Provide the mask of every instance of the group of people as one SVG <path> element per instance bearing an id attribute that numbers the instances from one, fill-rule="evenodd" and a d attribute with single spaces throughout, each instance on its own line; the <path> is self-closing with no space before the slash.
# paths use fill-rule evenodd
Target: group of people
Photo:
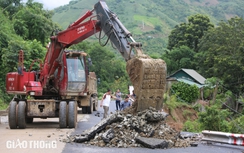
<path id="1" fill-rule="evenodd" d="M 110 105 L 111 98 L 115 99 L 116 105 L 116 109 L 117 111 L 121 110 L 120 111 L 124 110 L 132 105 L 132 103 L 129 99 L 135 100 L 136 96 L 135 97 L 134 90 L 132 95 L 126 95 L 123 101 L 122 100 L 122 94 L 119 89 L 116 91 L 115 96 L 111 94 L 111 90 L 109 88 L 106 93 L 103 95 L 100 105 L 101 108 L 102 106 L 104 110 L 104 114 L 103 118 L 107 118 L 109 109 L 109 105 Z"/>

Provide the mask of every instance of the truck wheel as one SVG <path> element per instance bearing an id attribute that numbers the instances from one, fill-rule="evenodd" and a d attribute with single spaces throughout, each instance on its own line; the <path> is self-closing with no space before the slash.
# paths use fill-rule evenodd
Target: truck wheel
<path id="1" fill-rule="evenodd" d="M 33 123 L 33 118 L 26 118 L 26 123 Z"/>
<path id="2" fill-rule="evenodd" d="M 11 101 L 9 105 L 8 117 L 9 125 L 10 129 L 16 129 L 17 127 L 17 117 L 16 114 L 17 116 L 16 111 L 17 102 L 15 101 Z"/>
<path id="3" fill-rule="evenodd" d="M 98 101 L 96 97 L 95 100 L 95 101 L 93 105 L 93 111 L 97 111 L 98 109 Z"/>
<path id="4" fill-rule="evenodd" d="M 67 103 L 65 101 L 61 101 L 59 107 L 59 124 L 60 128 L 66 128 L 67 126 L 67 117 L 66 119 L 67 115 Z"/>
<path id="5" fill-rule="evenodd" d="M 20 129 L 25 129 L 26 127 L 26 103 L 24 101 L 20 101 L 18 104 L 17 120 L 18 126 Z"/>
<path id="6" fill-rule="evenodd" d="M 77 103 L 73 101 L 70 101 L 68 105 L 68 124 L 69 128 L 75 128 L 77 120 Z"/>
<path id="7" fill-rule="evenodd" d="M 90 97 L 90 106 L 87 106 L 87 112 L 88 114 L 92 114 L 93 110 L 93 99 L 94 98 Z"/>

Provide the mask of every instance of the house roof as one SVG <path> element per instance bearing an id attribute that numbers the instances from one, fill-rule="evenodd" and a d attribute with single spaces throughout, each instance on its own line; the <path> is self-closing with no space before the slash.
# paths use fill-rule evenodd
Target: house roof
<path id="1" fill-rule="evenodd" d="M 192 69 L 180 69 L 185 72 L 192 77 L 198 82 L 201 84 L 204 84 L 206 79 L 194 70 Z"/>
<path id="2" fill-rule="evenodd" d="M 173 74 L 168 77 L 169 78 L 174 77 L 172 76 L 176 76 L 174 75 L 178 73 L 181 71 L 185 72 L 185 73 L 191 77 L 191 78 L 195 80 L 195 82 L 200 83 L 198 84 L 203 85 L 206 79 L 194 70 L 192 69 L 181 69 L 177 71 Z M 184 79 L 185 81 L 185 78 L 175 78 L 178 79 Z"/>

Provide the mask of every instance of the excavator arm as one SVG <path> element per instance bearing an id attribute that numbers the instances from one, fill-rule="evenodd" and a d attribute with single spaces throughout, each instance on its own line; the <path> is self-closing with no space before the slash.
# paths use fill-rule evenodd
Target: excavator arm
<path id="1" fill-rule="evenodd" d="M 101 44 L 101 39 L 99 41 L 101 45 L 105 46 L 110 39 L 113 45 L 121 54 L 127 63 L 126 69 L 132 83 L 134 87 L 135 92 L 137 96 L 138 105 L 137 110 L 142 110 L 146 109 L 151 106 L 157 109 L 162 109 L 163 95 L 164 91 L 166 82 L 166 65 L 164 61 L 160 59 L 152 59 L 148 56 L 143 53 L 141 47 L 142 47 L 141 43 L 136 42 L 132 37 L 132 35 L 124 26 L 120 21 L 115 13 L 109 10 L 107 5 L 104 1 L 100 1 L 94 5 L 94 9 L 88 12 L 73 23 L 65 30 L 60 32 L 56 35 L 51 37 L 51 42 L 48 48 L 48 53 L 46 54 L 45 61 L 41 75 L 41 79 L 42 85 L 45 88 L 51 75 L 54 73 L 57 68 L 62 62 L 62 54 L 64 53 L 64 49 L 74 44 L 76 44 L 82 41 L 98 32 L 99 32 L 99 37 L 100 39 L 102 30 L 106 34 L 107 38 L 106 44 Z"/>
<path id="2" fill-rule="evenodd" d="M 124 58 L 127 61 L 135 56 L 131 49 L 135 47 L 135 46 L 140 47 L 141 47 L 141 43 L 137 43 L 132 37 L 132 35 L 119 20 L 116 14 L 109 10 L 109 9 L 106 3 L 102 1 L 99 1 L 94 7 L 95 10 L 97 15 L 97 18 L 99 22 L 99 26 L 107 36 L 108 38 L 121 54 Z"/>

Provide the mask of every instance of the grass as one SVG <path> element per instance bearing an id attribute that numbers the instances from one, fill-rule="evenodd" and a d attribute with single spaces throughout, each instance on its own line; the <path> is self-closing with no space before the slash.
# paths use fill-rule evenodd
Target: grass
<path id="1" fill-rule="evenodd" d="M 132 33 L 136 35 L 142 35 L 143 33 L 139 27 L 137 27 L 133 29 Z"/>
<path id="2" fill-rule="evenodd" d="M 139 21 L 143 22 L 142 21 L 145 23 L 145 24 L 150 26 L 153 27 L 156 25 L 161 25 L 162 23 L 160 19 L 156 17 L 151 17 L 138 15 L 134 15 L 134 20 Z"/>
<path id="3" fill-rule="evenodd" d="M 167 98 L 166 103 L 165 101 L 166 107 L 167 105 L 169 109 L 174 109 L 178 107 L 187 106 L 189 105 L 187 104 L 182 102 L 178 102 L 176 96 L 175 95 L 171 95 L 171 96 Z"/>

